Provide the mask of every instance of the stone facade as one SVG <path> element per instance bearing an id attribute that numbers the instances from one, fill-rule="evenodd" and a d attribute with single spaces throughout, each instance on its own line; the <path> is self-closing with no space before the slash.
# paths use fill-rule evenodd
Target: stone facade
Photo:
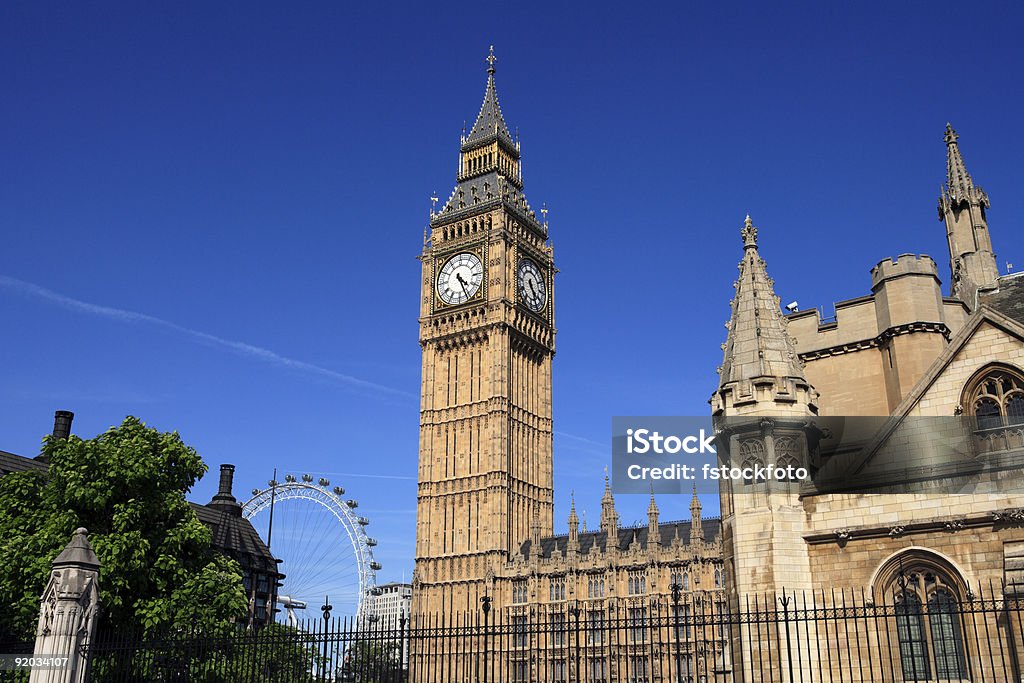
<path id="1" fill-rule="evenodd" d="M 546 220 L 538 220 L 523 193 L 520 153 L 498 106 L 492 54 L 483 105 L 470 134 L 463 136 L 457 186 L 424 235 L 420 330 L 423 359 L 414 620 L 433 614 L 478 613 L 483 597 L 504 623 L 584 614 L 663 609 L 677 585 L 685 609 L 709 600 L 737 613 L 747 596 L 857 589 L 871 601 L 908 576 L 920 577 L 921 599 L 971 600 L 974 586 L 984 583 L 1014 591 L 1024 584 L 1024 510 L 1016 507 L 1022 488 L 1018 471 L 1003 466 L 964 495 L 892 494 L 900 473 L 881 464 L 905 452 L 907 465 L 924 456 L 911 448 L 915 419 L 927 416 L 975 415 L 983 428 L 961 434 L 975 461 L 1011 463 L 1024 449 L 1024 277 L 998 275 L 987 224 L 988 197 L 968 175 L 952 127 L 946 127 L 947 181 L 938 206 L 950 246 L 951 290 L 944 294 L 936 264 L 929 256 L 908 254 L 882 260 L 870 270 L 870 294 L 836 304 L 836 320 L 824 322 L 815 310 L 784 315 L 758 246 L 758 230 L 748 215 L 741 229 L 743 252 L 712 412 L 719 418 L 750 418 L 723 433 L 733 452 L 753 463 L 821 466 L 828 434 L 816 424 L 827 416 L 883 416 L 893 423 L 858 466 L 876 478 L 876 488 L 866 493 L 835 493 L 797 482 L 723 484 L 720 519 L 704 519 L 695 495 L 689 521 L 662 523 L 652 495 L 646 527 L 622 529 L 607 484 L 598 531 L 581 530 L 573 504 L 566 535 L 552 535 L 551 363 L 554 354 L 553 257 Z M 717 644 L 722 671 L 686 671 L 697 676 L 732 672 L 740 680 L 759 680 L 754 661 L 788 647 L 783 634 L 746 642 L 737 630 Z M 822 639 L 813 639 L 793 676 L 817 681 L 810 667 Z M 643 677 L 658 680 L 667 672 L 654 659 Z M 969 481 L 960 470 L 945 475 L 945 482 Z M 604 669 L 590 671 L 594 681 L 617 675 Z M 790 672 L 774 671 L 771 678 L 789 681 Z"/>
<path id="2" fill-rule="evenodd" d="M 823 322 L 815 310 L 782 315 L 760 258 L 751 258 L 751 221 L 741 230 L 745 252 L 733 307 L 720 386 L 710 401 L 716 416 L 751 416 L 750 429 L 732 431 L 733 446 L 768 464 L 775 462 L 780 440 L 792 445 L 789 453 L 813 469 L 826 457 L 809 438 L 811 425 L 828 416 L 887 416 L 886 430 L 870 445 L 855 471 L 860 480 L 874 483 L 862 492 L 838 493 L 790 484 L 768 484 L 756 493 L 744 483 L 722 487 L 724 553 L 730 600 L 754 593 L 781 594 L 787 590 L 821 595 L 835 589 L 852 589 L 869 601 L 891 599 L 896 585 L 912 584 L 922 605 L 948 597 L 952 604 L 972 600 L 977 593 L 1016 593 L 1021 577 L 1024 512 L 1019 507 L 1024 485 L 1020 474 L 1024 443 L 1024 279 L 1017 275 L 998 276 L 987 223 L 988 196 L 974 185 L 965 168 L 954 131 L 947 125 L 947 183 L 940 199 L 940 219 L 946 223 L 953 285 L 944 297 L 935 262 L 927 256 L 906 254 L 879 262 L 871 271 L 871 294 L 836 304 L 836 320 Z M 961 652 L 961 677 L 986 675 L 980 652 L 965 651 L 962 636 L 932 633 L 922 641 L 920 663 L 940 671 L 939 649 Z M 758 680 L 755 665 L 769 644 L 733 639 L 734 666 L 743 679 Z M 915 466 L 932 468 L 935 484 L 961 493 L 893 493 Z M 934 462 L 934 443 L 954 441 L 962 446 L 962 460 Z M 980 477 L 970 477 L 968 471 L 980 462 L 995 469 Z M 818 680 L 809 666 L 799 666 L 800 680 Z M 779 389 L 796 386 L 796 395 Z"/>

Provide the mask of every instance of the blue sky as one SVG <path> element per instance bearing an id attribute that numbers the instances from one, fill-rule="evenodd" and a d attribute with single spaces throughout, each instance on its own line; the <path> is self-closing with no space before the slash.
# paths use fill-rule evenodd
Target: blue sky
<path id="1" fill-rule="evenodd" d="M 90 437 L 131 413 L 162 429 L 177 429 L 210 463 L 235 462 L 239 494 L 267 480 L 273 469 L 326 474 L 358 498 L 380 544 L 381 580 L 400 579 L 412 569 L 420 354 L 417 340 L 418 262 L 431 194 L 452 191 L 462 121 L 472 123 L 482 99 L 488 45 L 495 44 L 498 88 L 506 120 L 521 132 L 526 193 L 536 208 L 546 201 L 556 254 L 558 351 L 554 373 L 556 518 L 563 526 L 570 490 L 595 524 L 613 414 L 704 414 L 716 380 L 745 213 L 752 214 L 780 297 L 831 312 L 832 302 L 868 293 L 870 267 L 884 257 L 906 252 L 929 253 L 949 278 L 944 233 L 934 210 L 946 162 L 942 134 L 947 119 L 958 129 L 968 168 L 993 199 L 990 220 L 999 261 L 1024 263 L 1017 217 L 1024 215 L 1021 68 L 1022 9 L 1011 4 L 815 3 L 782 6 L 697 3 L 378 5 L 371 3 L 83 3 L 9 2 L 0 7 L 0 150 L 0 322 L 0 449 L 33 454 L 57 407 L 76 411 L 75 433 Z M 646 500 L 623 496 L 619 506 L 625 523 L 643 518 Z M 687 517 L 687 500 L 662 500 L 663 519 Z M 208 475 L 192 494 L 208 501 L 217 479 Z"/>

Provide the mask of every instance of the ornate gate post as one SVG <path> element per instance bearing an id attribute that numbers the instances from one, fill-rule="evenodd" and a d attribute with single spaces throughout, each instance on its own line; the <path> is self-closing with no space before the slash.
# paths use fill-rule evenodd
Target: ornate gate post
<path id="1" fill-rule="evenodd" d="M 51 575 L 42 596 L 39 621 L 33 657 L 40 658 L 52 657 L 66 659 L 62 666 L 44 666 L 32 668 L 29 683 L 83 683 L 87 680 L 89 664 L 86 649 L 94 636 L 99 602 L 98 587 L 99 561 L 88 540 L 86 528 L 78 528 L 69 543 L 53 562 Z"/>

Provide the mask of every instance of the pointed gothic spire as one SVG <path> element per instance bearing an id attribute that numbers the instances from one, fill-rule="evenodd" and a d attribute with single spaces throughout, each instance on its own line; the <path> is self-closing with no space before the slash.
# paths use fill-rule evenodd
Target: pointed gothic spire
<path id="1" fill-rule="evenodd" d="M 571 496 L 571 506 L 568 520 L 569 536 L 567 549 L 571 552 L 577 552 L 579 549 L 578 534 L 579 536 L 579 520 L 577 516 L 575 508 L 574 493 Z"/>
<path id="2" fill-rule="evenodd" d="M 739 265 L 740 274 L 736 284 L 736 295 L 733 301 L 729 333 L 727 338 L 721 382 L 746 380 L 758 377 L 803 377 L 802 365 L 797 356 L 793 341 L 789 336 L 787 323 L 779 306 L 779 300 L 774 291 L 774 281 L 768 276 L 764 260 L 759 256 L 757 242 L 758 231 L 748 214 L 740 231 L 744 247 L 744 256 Z"/>
<path id="3" fill-rule="evenodd" d="M 780 308 L 780 301 L 774 291 L 774 282 L 768 275 L 765 262 L 758 253 L 758 230 L 748 214 L 740 231 L 744 249 L 743 257 L 739 265 L 739 277 L 735 283 L 736 293 L 732 303 L 732 314 L 727 326 L 728 332 L 724 350 L 724 359 L 720 371 L 720 387 L 713 402 L 717 412 L 727 407 L 724 403 L 749 405 L 756 402 L 752 384 L 775 384 L 772 402 L 786 404 L 804 403 L 813 406 L 814 393 L 807 383 L 794 341 L 789 335 L 788 324 Z M 725 401 L 725 393 L 734 393 L 729 401 Z M 801 388 L 808 394 L 799 396 Z M 812 406 L 810 412 L 817 412 Z"/>
<path id="4" fill-rule="evenodd" d="M 615 509 L 614 498 L 611 491 L 608 475 L 606 473 L 605 478 L 605 487 L 601 502 L 602 508 L 600 530 L 609 533 L 609 539 L 614 538 L 617 533 L 618 527 L 618 516 Z"/>
<path id="5" fill-rule="evenodd" d="M 981 188 L 974 185 L 971 177 L 967 170 L 959 149 L 958 140 L 959 136 L 949 123 L 947 123 L 944 138 L 947 148 L 947 181 L 944 191 L 947 197 L 954 202 L 967 201 L 975 201 L 989 208 L 989 201 L 987 195 Z"/>
<path id="6" fill-rule="evenodd" d="M 656 503 L 653 490 L 652 490 L 647 512 L 648 516 L 648 547 L 660 546 L 661 542 L 659 525 L 658 521 L 659 515 L 659 510 Z"/>
<path id="7" fill-rule="evenodd" d="M 691 516 L 691 525 L 690 542 L 692 543 L 698 540 L 703 540 L 703 535 L 701 517 L 702 506 L 698 497 L 695 483 L 693 487 L 693 494 L 690 506 Z"/>
<path id="8" fill-rule="evenodd" d="M 947 181 L 941 192 L 938 205 L 938 218 L 945 223 L 950 255 L 951 282 L 950 289 L 951 295 L 962 300 L 973 310 L 977 306 L 978 291 L 995 287 L 999 272 L 985 213 L 990 206 L 989 198 L 982 188 L 975 185 L 965 166 L 958 144 L 958 135 L 948 122 L 944 137 L 947 149 Z"/>
<path id="9" fill-rule="evenodd" d="M 465 144 L 472 145 L 493 135 L 502 137 L 511 144 L 515 143 L 501 112 L 494 77 L 495 71 L 494 64 L 497 60 L 494 54 L 493 46 L 490 46 L 490 52 L 486 60 L 488 64 L 487 72 L 488 76 L 483 102 L 477 118 L 469 134 L 465 139 Z"/>
<path id="10" fill-rule="evenodd" d="M 653 515 L 656 516 L 660 513 L 657 505 L 653 491 L 652 490 L 650 497 L 649 504 L 647 512 L 649 516 Z"/>

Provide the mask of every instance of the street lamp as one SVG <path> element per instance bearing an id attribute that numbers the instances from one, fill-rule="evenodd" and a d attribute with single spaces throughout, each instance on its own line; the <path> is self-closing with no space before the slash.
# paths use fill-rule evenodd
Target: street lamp
<path id="1" fill-rule="evenodd" d="M 679 613 L 679 604 L 681 596 L 682 587 L 678 581 L 674 581 L 670 586 L 673 608 L 673 612 L 675 628 L 674 640 L 675 642 L 675 654 L 676 676 L 678 681 L 682 679 L 680 663 L 680 649 L 681 645 L 680 640 Z"/>
<path id="2" fill-rule="evenodd" d="M 483 683 L 487 683 L 488 679 L 489 662 L 490 658 L 489 643 L 489 627 L 488 625 L 492 599 L 490 596 L 484 595 L 480 599 L 484 616 L 484 653 L 483 676 Z"/>

